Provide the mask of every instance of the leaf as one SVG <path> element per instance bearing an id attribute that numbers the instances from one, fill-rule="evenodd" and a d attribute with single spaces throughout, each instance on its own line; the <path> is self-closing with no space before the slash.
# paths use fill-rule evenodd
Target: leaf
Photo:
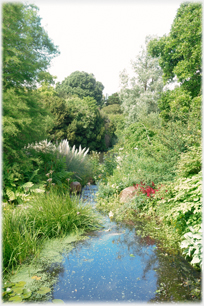
<path id="1" fill-rule="evenodd" d="M 180 247 L 183 248 L 187 248 L 189 244 L 187 240 L 185 240 L 181 242 Z"/>
<path id="2" fill-rule="evenodd" d="M 23 294 L 22 295 L 24 299 L 26 299 L 30 297 L 32 293 L 33 292 L 29 289 L 23 289 Z"/>
<path id="3" fill-rule="evenodd" d="M 16 296 L 9 298 L 9 301 L 17 302 L 21 302 L 22 301 L 22 297 L 17 295 Z"/>
<path id="4" fill-rule="evenodd" d="M 39 294 L 45 294 L 51 291 L 51 289 L 47 287 L 42 287 L 38 289 L 41 289 L 36 292 Z"/>
<path id="5" fill-rule="evenodd" d="M 27 182 L 21 186 L 24 188 L 31 188 L 34 184 L 31 182 Z"/>
<path id="6" fill-rule="evenodd" d="M 23 291 L 23 289 L 21 288 L 13 288 L 13 291 L 18 294 L 21 294 Z"/>
<path id="7" fill-rule="evenodd" d="M 64 303 L 64 301 L 60 299 L 56 299 L 52 300 L 52 303 Z"/>
<path id="8" fill-rule="evenodd" d="M 136 257 L 132 254 L 130 254 L 131 257 Z"/>
<path id="9" fill-rule="evenodd" d="M 12 286 L 16 284 L 12 282 L 5 282 L 3 286 L 3 288 L 13 287 Z"/>
<path id="10" fill-rule="evenodd" d="M 27 283 L 23 281 L 19 281 L 19 282 L 15 284 L 15 287 L 25 287 L 23 286 Z"/>
<path id="11" fill-rule="evenodd" d="M 10 201 L 12 201 L 16 199 L 16 198 L 15 194 L 12 190 L 8 189 L 6 191 L 7 196 L 8 196 Z"/>
<path id="12" fill-rule="evenodd" d="M 202 262 L 201 261 L 201 260 L 198 256 L 194 256 L 192 262 L 191 260 L 191 264 L 194 264 Z"/>

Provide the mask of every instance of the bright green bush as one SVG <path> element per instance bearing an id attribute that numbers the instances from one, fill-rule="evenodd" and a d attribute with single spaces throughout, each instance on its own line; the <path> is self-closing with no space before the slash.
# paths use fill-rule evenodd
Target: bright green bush
<path id="1" fill-rule="evenodd" d="M 181 241 L 180 247 L 185 250 L 183 250 L 183 254 L 184 254 L 186 258 L 191 260 L 191 264 L 196 267 L 202 267 L 202 261 L 203 257 L 202 255 L 203 251 L 202 234 L 202 230 L 200 227 L 198 230 L 198 226 L 193 226 L 195 227 L 190 226 L 189 229 L 190 231 L 183 235 L 185 239 Z"/>
<path id="2" fill-rule="evenodd" d="M 180 159 L 180 160 L 177 165 L 177 172 L 178 176 L 186 178 L 184 177 L 190 177 L 200 172 L 201 171 L 202 161 L 202 153 L 201 146 L 197 147 L 190 147 L 186 153 L 182 153 Z"/>
<path id="3" fill-rule="evenodd" d="M 177 230 L 182 234 L 186 233 L 189 226 L 193 226 L 197 224 L 201 224 L 202 216 L 202 177 L 200 173 L 190 178 L 184 179 L 186 178 L 179 178 L 169 186 L 170 192 L 166 197 L 161 203 L 164 206 L 166 206 L 166 212 L 164 215 L 165 220 L 171 223 L 175 228 Z"/>

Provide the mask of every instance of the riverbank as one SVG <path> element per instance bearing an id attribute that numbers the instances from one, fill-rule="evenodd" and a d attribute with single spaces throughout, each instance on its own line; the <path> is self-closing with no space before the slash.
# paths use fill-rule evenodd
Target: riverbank
<path id="1" fill-rule="evenodd" d="M 104 188 L 110 188 L 110 182 L 100 184 L 97 200 L 97 209 L 106 213 L 112 212 L 115 220 L 128 222 L 134 224 L 139 221 L 143 221 L 143 230 L 147 232 L 152 238 L 160 240 L 163 248 L 167 249 L 172 253 L 181 253 L 196 269 L 201 270 L 202 260 L 202 254 L 201 250 L 202 246 L 201 218 L 202 214 L 201 204 L 202 194 L 202 186 L 201 173 L 188 179 L 178 179 L 177 181 L 168 184 L 168 191 L 167 185 L 159 186 L 154 186 L 154 188 L 149 196 L 143 191 L 135 189 L 135 196 L 125 202 L 121 201 L 120 194 L 116 192 L 108 195 Z M 150 187 L 146 187 L 145 191 L 150 189 Z M 113 180 L 114 177 L 109 178 Z M 113 184 L 113 189 L 115 189 Z"/>
<path id="2" fill-rule="evenodd" d="M 28 301 L 49 302 L 57 301 L 72 302 L 98 301 L 103 302 L 111 301 L 124 302 L 145 302 L 149 301 L 153 302 L 178 301 L 200 301 L 199 291 L 200 283 L 199 273 L 192 268 L 182 257 L 177 254 L 171 254 L 162 249 L 158 240 L 152 239 L 143 229 L 143 223 L 135 221 L 134 225 L 117 222 L 105 215 L 102 214 L 103 226 L 100 230 L 87 232 L 86 234 L 70 235 L 64 238 L 50 239 L 44 246 L 38 257 L 29 265 L 22 265 L 18 272 L 11 277 L 10 281 L 20 284 L 19 289 L 23 279 L 26 290 L 30 289 L 31 295 Z M 84 205 L 89 204 L 94 211 L 96 204 L 96 186 L 88 186 L 83 190 L 82 197 Z"/>
<path id="3" fill-rule="evenodd" d="M 10 204 L 6 205 L 3 209 L 3 269 L 4 273 L 11 273 L 18 266 L 30 257 L 38 256 L 44 242 L 52 238 L 63 237 L 71 233 L 77 233 L 80 231 L 94 230 L 100 228 L 100 221 L 98 217 L 91 208 L 90 206 L 81 204 L 79 197 L 75 196 L 70 197 L 69 193 L 56 193 L 53 188 L 49 193 L 45 193 L 36 195 L 28 202 L 24 204 L 15 206 Z"/>

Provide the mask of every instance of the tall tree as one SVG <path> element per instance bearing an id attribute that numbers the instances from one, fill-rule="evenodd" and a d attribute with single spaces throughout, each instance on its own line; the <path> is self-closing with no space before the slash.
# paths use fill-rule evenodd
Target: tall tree
<path id="1" fill-rule="evenodd" d="M 28 87 L 33 86 L 38 79 L 40 72 L 45 71 L 47 68 L 51 60 L 58 52 L 57 48 L 50 39 L 45 31 L 41 26 L 41 19 L 38 15 L 38 8 L 33 5 L 26 5 L 19 3 L 5 3 L 3 6 L 2 40 L 3 44 L 3 85 L 4 89 L 14 87 Z"/>
<path id="2" fill-rule="evenodd" d="M 193 98 L 201 94 L 201 85 L 202 49 L 201 45 L 202 39 L 202 7 L 201 3 L 186 2 L 180 5 L 173 23 L 169 35 L 161 37 L 160 39 L 153 39 L 148 46 L 148 50 L 151 55 L 159 58 L 159 63 L 164 73 L 163 77 L 165 82 L 171 82 L 176 77 L 181 84 L 184 90 L 188 90 Z"/>
<path id="3" fill-rule="evenodd" d="M 73 95 L 77 95 L 80 98 L 89 97 L 87 96 L 94 98 L 97 102 L 98 106 L 101 106 L 102 102 L 102 94 L 104 87 L 102 83 L 97 81 L 96 80 L 93 74 L 89 74 L 85 72 L 76 71 L 71 74 L 71 75 L 67 77 L 60 83 L 58 82 L 56 85 L 56 91 L 58 92 L 59 96 L 65 98 L 69 97 Z"/>
<path id="4" fill-rule="evenodd" d="M 14 172 L 14 168 L 22 175 L 29 167 L 29 159 L 23 150 L 24 146 L 31 142 L 38 141 L 46 137 L 46 122 L 47 114 L 45 109 L 40 101 L 39 96 L 35 90 L 36 82 L 51 78 L 46 71 L 52 57 L 58 53 L 57 48 L 52 42 L 45 31 L 41 26 L 37 7 L 33 5 L 26 5 L 19 3 L 5 3 L 3 6 L 2 43 L 3 47 L 3 149 L 4 167 L 10 167 Z"/>
<path id="5" fill-rule="evenodd" d="M 159 65 L 158 60 L 149 55 L 147 51 L 147 47 L 150 37 L 146 37 L 145 43 L 145 47 L 142 48 L 138 56 L 136 56 L 136 60 L 131 62 L 134 73 L 134 77 L 129 78 L 125 70 L 120 75 L 121 82 L 121 86 L 120 97 L 122 101 L 122 108 L 126 117 L 127 124 L 130 124 L 139 120 L 150 113 L 158 111 L 157 101 L 162 91 L 163 87 L 162 74 L 162 70 Z"/>
<path id="6" fill-rule="evenodd" d="M 164 91 L 158 102 L 160 110 L 160 115 L 164 123 L 170 120 L 179 120 L 185 123 L 191 124 L 191 128 L 199 127 L 200 125 L 199 119 L 201 118 L 201 64 L 202 60 L 201 51 L 201 46 L 202 28 L 201 24 L 202 11 L 202 7 L 200 3 L 183 3 L 178 10 L 170 31 L 169 36 L 164 36 L 159 39 L 155 39 L 151 40 L 148 46 L 148 50 L 151 55 L 159 59 L 160 65 L 164 71 L 163 78 L 167 84 L 172 82 L 176 78 L 179 83 L 179 89 L 178 87 L 173 90 Z M 193 125 L 191 120 L 195 120 Z M 198 133 L 194 131 L 193 134 Z"/>

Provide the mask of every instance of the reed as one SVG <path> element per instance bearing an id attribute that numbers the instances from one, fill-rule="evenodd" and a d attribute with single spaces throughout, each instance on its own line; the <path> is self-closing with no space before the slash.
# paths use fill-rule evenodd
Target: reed
<path id="1" fill-rule="evenodd" d="M 4 271 L 8 271 L 16 267 L 20 263 L 21 263 L 31 255 L 34 255 L 38 253 L 43 244 L 44 239 L 55 237 L 61 237 L 73 232 L 80 230 L 84 231 L 97 229 L 100 225 L 100 221 L 92 209 L 90 205 L 85 205 L 80 202 L 78 197 L 70 197 L 68 193 L 64 194 L 58 194 L 51 190 L 49 193 L 41 194 L 36 195 L 28 204 L 10 208 L 8 204 L 3 210 L 3 269 Z"/>

